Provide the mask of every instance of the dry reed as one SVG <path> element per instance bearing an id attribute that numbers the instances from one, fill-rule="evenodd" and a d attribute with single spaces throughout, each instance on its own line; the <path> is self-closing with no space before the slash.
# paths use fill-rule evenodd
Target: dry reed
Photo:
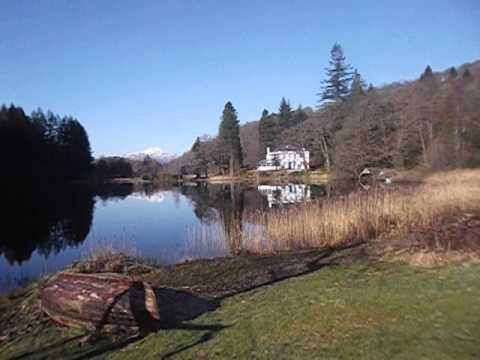
<path id="1" fill-rule="evenodd" d="M 392 191 L 378 190 L 367 193 L 354 193 L 341 198 L 327 199 L 292 208 L 281 209 L 269 212 L 260 211 L 249 214 L 246 221 L 252 225 L 244 230 L 242 247 L 248 251 L 261 253 L 292 249 L 346 245 L 371 239 L 394 231 L 396 236 L 401 236 L 413 231 L 426 231 L 434 229 L 441 221 L 442 217 L 463 211 L 480 210 L 480 170 L 459 170 L 430 176 L 425 179 L 425 183 L 414 188 L 403 188 Z"/>

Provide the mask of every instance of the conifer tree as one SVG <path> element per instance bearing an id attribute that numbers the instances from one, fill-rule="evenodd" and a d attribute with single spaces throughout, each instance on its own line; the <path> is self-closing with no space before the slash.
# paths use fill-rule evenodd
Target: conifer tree
<path id="1" fill-rule="evenodd" d="M 279 119 L 280 125 L 287 124 L 288 124 L 289 121 L 291 117 L 292 110 L 289 101 L 287 101 L 283 96 L 279 107 Z"/>
<path id="2" fill-rule="evenodd" d="M 458 74 L 456 69 L 453 65 L 449 70 L 448 74 L 449 78 L 449 79 L 453 79 L 456 78 Z"/>
<path id="3" fill-rule="evenodd" d="M 352 77 L 351 90 L 351 95 L 354 97 L 360 96 L 365 94 L 366 85 L 363 79 L 356 69 L 355 70 Z"/>
<path id="4" fill-rule="evenodd" d="M 231 102 L 226 102 L 223 112 L 219 129 L 219 139 L 222 150 L 229 160 L 229 168 L 230 176 L 235 176 L 239 174 L 242 163 L 242 152 L 239 133 L 239 123 L 236 110 L 235 109 Z"/>
<path id="5" fill-rule="evenodd" d="M 432 78 L 433 76 L 433 72 L 429 64 L 425 69 L 420 78 L 420 80 L 427 80 Z"/>
<path id="6" fill-rule="evenodd" d="M 58 132 L 59 143 L 63 152 L 62 160 L 65 161 L 64 166 L 66 170 L 66 177 L 76 179 L 84 177 L 88 175 L 92 169 L 92 163 L 93 159 L 91 154 L 91 150 L 88 136 L 83 126 L 75 119 L 71 117 L 65 117 L 60 124 Z"/>
<path id="7" fill-rule="evenodd" d="M 198 136 L 192 146 L 191 150 L 194 154 L 198 152 L 200 147 L 200 144 L 201 142 L 199 137 Z"/>
<path id="8" fill-rule="evenodd" d="M 470 70 L 467 68 L 466 68 L 462 75 L 464 80 L 468 80 L 472 78 L 472 76 Z"/>
<path id="9" fill-rule="evenodd" d="M 325 102 L 336 101 L 344 98 L 350 93 L 350 84 L 352 77 L 351 66 L 347 63 L 341 46 L 337 43 L 335 43 L 331 51 L 330 66 L 326 71 L 327 79 L 322 82 L 322 91 L 316 95 L 320 97 L 319 102 L 321 104 Z"/>
<path id="10" fill-rule="evenodd" d="M 277 127 L 274 114 L 269 114 L 267 110 L 263 110 L 261 118 L 259 124 L 259 142 L 260 142 L 258 158 L 262 159 L 265 158 L 265 155 L 267 147 L 273 147 L 275 140 L 277 132 Z"/>
<path id="11" fill-rule="evenodd" d="M 191 150 L 193 154 L 193 167 L 195 172 L 203 173 L 207 173 L 208 165 L 208 160 L 206 159 L 205 152 L 203 151 L 201 142 L 200 137 L 197 137 L 193 145 Z"/>

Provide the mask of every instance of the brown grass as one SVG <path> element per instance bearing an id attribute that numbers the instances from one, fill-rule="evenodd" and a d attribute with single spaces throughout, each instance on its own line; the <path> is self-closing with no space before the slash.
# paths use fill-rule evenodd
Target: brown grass
<path id="1" fill-rule="evenodd" d="M 100 241 L 94 242 L 86 253 L 82 254 L 82 261 L 75 263 L 70 267 L 72 271 L 91 273 L 107 272 L 124 273 L 127 271 L 127 267 L 138 263 L 138 261 L 143 260 L 134 244 L 130 244 L 127 239 L 121 240 L 118 239 L 113 241 Z"/>
<path id="2" fill-rule="evenodd" d="M 339 246 L 369 240 L 388 233 L 394 233 L 399 238 L 413 231 L 429 231 L 437 227 L 445 216 L 454 215 L 464 211 L 480 211 L 480 170 L 459 170 L 427 176 L 423 184 L 412 188 L 402 188 L 392 191 L 377 190 L 367 193 L 354 193 L 342 198 L 328 199 L 293 208 L 288 208 L 270 212 L 259 211 L 248 215 L 246 223 L 251 225 L 244 229 L 242 247 L 253 252 L 271 252 L 283 250 L 313 247 Z"/>

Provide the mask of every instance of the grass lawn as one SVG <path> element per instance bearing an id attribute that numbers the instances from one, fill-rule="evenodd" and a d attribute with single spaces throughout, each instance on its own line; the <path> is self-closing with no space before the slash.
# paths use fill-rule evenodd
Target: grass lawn
<path id="1" fill-rule="evenodd" d="M 348 268 L 336 267 L 327 268 L 305 276 L 288 280 L 254 291 L 227 298 L 217 310 L 203 315 L 181 329 L 160 331 L 125 345 L 120 339 L 113 343 L 106 339 L 80 345 L 78 340 L 82 333 L 50 326 L 36 329 L 30 334 L 6 344 L 0 350 L 0 358 L 7 359 L 16 357 L 37 359 L 52 358 L 84 358 L 139 359 L 179 358 L 184 359 L 246 358 L 305 359 L 312 358 L 349 359 L 480 359 L 480 265 L 443 267 L 435 269 L 416 269 L 405 265 L 385 264 L 366 265 L 358 264 Z"/>

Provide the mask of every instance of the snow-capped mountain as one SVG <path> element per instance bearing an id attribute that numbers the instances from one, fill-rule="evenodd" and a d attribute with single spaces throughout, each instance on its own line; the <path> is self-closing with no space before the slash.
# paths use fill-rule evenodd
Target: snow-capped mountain
<path id="1" fill-rule="evenodd" d="M 134 160 L 144 160 L 148 156 L 162 164 L 166 163 L 172 160 L 178 156 L 164 151 L 158 147 L 151 147 L 141 151 L 126 153 L 124 157 Z"/>

